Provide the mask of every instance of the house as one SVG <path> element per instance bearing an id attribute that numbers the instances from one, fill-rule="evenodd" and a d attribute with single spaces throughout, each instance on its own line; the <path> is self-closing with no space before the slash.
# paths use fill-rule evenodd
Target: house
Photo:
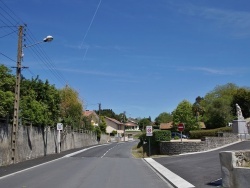
<path id="1" fill-rule="evenodd" d="M 173 122 L 172 121 L 168 123 L 160 123 L 160 130 L 171 130 L 173 127 Z"/>
<path id="2" fill-rule="evenodd" d="M 128 120 L 125 124 L 125 131 L 141 131 L 139 129 L 139 125 L 134 121 L 132 119 L 128 119 Z"/>
<path id="3" fill-rule="evenodd" d="M 96 111 L 91 111 L 87 110 L 83 112 L 83 116 L 88 118 L 90 121 L 92 126 L 98 126 L 99 124 L 99 116 L 94 112 Z"/>
<path id="4" fill-rule="evenodd" d="M 124 128 L 125 128 L 124 124 L 119 121 L 115 119 L 111 118 L 105 116 L 104 119 L 106 123 L 107 127 L 106 128 L 106 133 L 110 134 L 111 133 L 114 131 L 117 131 L 117 135 L 118 137 L 122 137 L 122 135 L 124 132 Z"/>

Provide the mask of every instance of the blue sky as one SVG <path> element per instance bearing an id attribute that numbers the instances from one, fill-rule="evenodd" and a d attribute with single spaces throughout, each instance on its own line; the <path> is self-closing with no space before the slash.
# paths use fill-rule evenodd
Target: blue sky
<path id="1" fill-rule="evenodd" d="M 58 88 L 62 88 L 67 84 L 78 92 L 85 105 L 85 109 L 91 110 L 98 109 L 98 103 L 101 103 L 103 109 L 112 109 L 118 114 L 126 110 L 126 115 L 132 117 L 149 117 L 153 119 L 163 112 L 172 112 L 184 98 L 193 104 L 197 96 L 204 96 L 218 85 L 223 85 L 229 83 L 234 83 L 239 86 L 249 86 L 250 74 L 250 0 L 244 0 L 158 0 L 154 1 L 150 0 L 65 0 L 58 1 L 44 0 L 0 0 L 0 26 L 15 25 L 26 23 L 28 27 L 25 44 L 29 45 L 29 42 L 38 41 L 48 35 L 54 36 L 53 42 L 24 49 L 24 57 L 22 65 L 30 67 L 22 72 L 27 79 L 38 75 L 42 79 L 47 79 Z M 15 65 L 17 46 L 17 37 L 16 33 L 4 36 L 12 31 L 2 27 L 0 31 L 0 52 L 6 56 L 0 55 L 0 63 L 10 67 Z M 44 61 L 38 58 L 39 54 L 33 52 L 31 48 L 44 50 L 49 65 Z M 35 40 L 28 40 L 32 35 Z M 8 10 L 4 5 L 9 6 Z"/>

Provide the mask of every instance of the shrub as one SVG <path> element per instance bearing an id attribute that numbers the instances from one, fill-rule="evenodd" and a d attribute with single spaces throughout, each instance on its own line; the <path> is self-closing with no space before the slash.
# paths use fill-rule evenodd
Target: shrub
<path id="1" fill-rule="evenodd" d="M 232 132 L 232 128 L 230 127 L 224 127 L 215 129 L 207 130 L 197 130 L 188 132 L 190 133 L 190 138 L 193 139 L 201 139 L 205 137 L 217 137 L 218 135 L 218 133 L 225 132 Z"/>
<path id="2" fill-rule="evenodd" d="M 158 131 L 153 131 L 153 136 L 146 136 L 146 134 L 144 131 L 139 137 L 140 141 L 137 146 L 137 148 L 143 147 L 143 151 L 145 151 L 148 157 L 149 155 L 148 147 L 149 143 L 149 140 L 150 138 L 151 152 L 152 155 L 157 154 L 159 154 L 159 144 L 157 144 L 161 141 L 170 141 L 171 139 L 171 132 L 166 130 L 162 131 L 156 130 Z"/>

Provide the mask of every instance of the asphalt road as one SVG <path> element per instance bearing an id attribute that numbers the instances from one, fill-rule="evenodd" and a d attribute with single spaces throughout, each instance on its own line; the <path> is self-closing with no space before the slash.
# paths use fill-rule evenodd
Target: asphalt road
<path id="1" fill-rule="evenodd" d="M 46 187 L 61 188 L 95 188 L 99 187 L 104 188 L 126 188 L 130 187 L 145 188 L 170 188 L 171 186 L 159 176 L 141 159 L 136 159 L 132 157 L 131 152 L 132 145 L 138 144 L 134 142 L 128 142 L 124 143 L 115 143 L 94 147 L 90 149 L 86 149 L 75 155 L 71 155 L 69 152 L 67 156 L 50 162 L 9 175 L 0 177 L 0 188 L 42 188 Z M 18 166 L 24 166 L 33 161 L 31 160 Z M 11 171 L 11 167 L 7 168 L 7 170 Z M 13 169 L 16 165 L 11 165 Z M 3 169 L 3 174 L 6 173 Z"/>
<path id="2" fill-rule="evenodd" d="M 220 149 L 208 152 L 194 154 L 184 155 L 173 156 L 169 157 L 155 158 L 153 159 L 168 169 L 192 184 L 196 187 L 201 188 L 206 188 L 217 187 L 221 185 L 221 169 L 219 156 L 219 152 L 224 151 L 241 150 L 250 149 L 250 141 L 245 141 Z"/>

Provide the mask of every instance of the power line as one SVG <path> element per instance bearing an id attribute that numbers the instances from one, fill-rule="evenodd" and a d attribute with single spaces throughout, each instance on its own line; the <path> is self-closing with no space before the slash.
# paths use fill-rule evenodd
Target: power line
<path id="1" fill-rule="evenodd" d="M 14 62 L 16 62 L 16 61 L 4 54 L 0 52 L 1 55 L 5 57 Z"/>

